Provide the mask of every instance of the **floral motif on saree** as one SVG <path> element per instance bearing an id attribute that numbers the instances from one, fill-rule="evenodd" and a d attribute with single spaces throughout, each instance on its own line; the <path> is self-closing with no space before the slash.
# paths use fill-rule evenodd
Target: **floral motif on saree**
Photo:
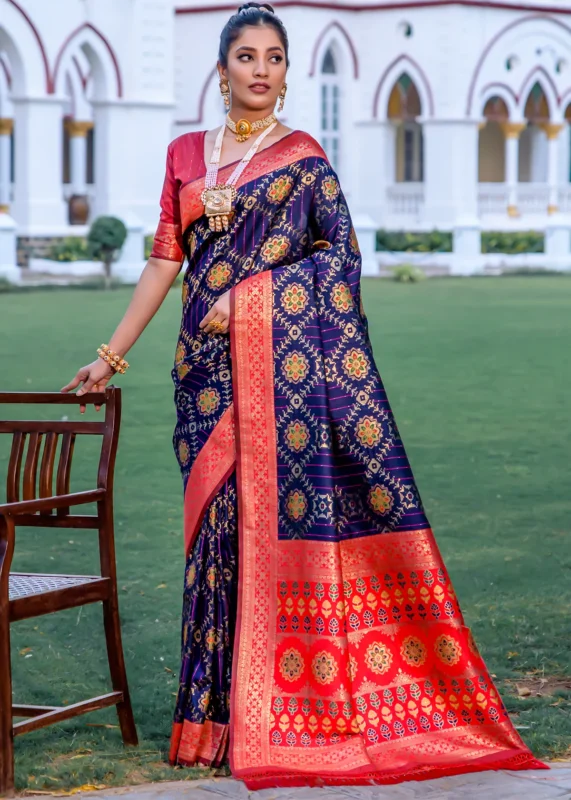
<path id="1" fill-rule="evenodd" d="M 185 483 L 185 536 L 192 591 L 201 594 L 209 566 L 222 613 L 206 610 L 207 638 L 227 670 L 209 676 L 206 709 L 187 699 L 197 693 L 208 657 L 189 645 L 189 630 L 197 630 L 197 618 L 189 610 L 183 624 L 183 664 L 171 760 L 186 764 L 210 748 L 214 764 L 228 746 L 232 772 L 254 789 L 279 785 L 385 783 L 487 769 L 541 768 L 514 729 L 463 617 L 428 521 L 401 438 L 373 356 L 360 294 L 360 255 L 349 213 L 339 182 L 319 145 L 307 135 L 297 131 L 255 157 L 241 179 L 233 224 L 225 234 L 210 231 L 195 202 L 204 178 L 179 179 L 182 239 L 189 262 L 184 281 L 182 322 L 173 375 L 178 420 L 173 441 Z M 218 296 L 231 287 L 231 336 L 203 334 L 197 326 Z M 235 627 L 230 610 L 232 591 L 223 591 L 225 575 L 234 573 L 238 562 Z M 218 537 L 228 552 L 215 563 L 199 554 Z M 209 701 L 217 691 L 230 701 L 216 708 Z M 183 665 L 192 663 L 198 678 L 193 683 Z M 201 585 L 197 561 L 204 565 Z"/>

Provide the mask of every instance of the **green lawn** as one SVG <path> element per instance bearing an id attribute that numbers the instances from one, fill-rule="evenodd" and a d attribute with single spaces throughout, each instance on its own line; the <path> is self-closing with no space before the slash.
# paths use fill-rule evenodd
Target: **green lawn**
<path id="1" fill-rule="evenodd" d="M 411 286 L 385 281 L 365 280 L 364 296 L 376 356 L 427 509 L 466 616 L 524 738 L 541 757 L 555 757 L 565 753 L 571 736 L 571 697 L 569 677 L 571 673 L 570 426 L 571 277 L 511 278 L 435 279 Z M 124 416 L 116 479 L 117 552 L 125 650 L 141 744 L 139 750 L 123 751 L 112 708 L 16 740 L 17 781 L 20 788 L 62 788 L 86 784 L 113 784 L 174 777 L 164 762 L 177 679 L 183 559 L 180 476 L 170 445 L 174 418 L 170 374 L 180 314 L 179 292 L 173 290 L 149 330 L 130 354 L 131 370 L 117 381 L 124 387 Z M 110 335 L 129 298 L 130 290 L 107 292 L 79 290 L 0 294 L 1 390 L 58 390 Z M 19 624 L 13 628 L 15 696 L 21 701 L 31 703 L 72 702 L 108 688 L 100 608 L 88 607 Z M 80 573 L 92 569 L 95 553 L 93 532 L 21 530 L 18 537 L 16 567 Z M 95 472 L 87 450 L 77 453 L 75 489 L 94 486 Z M 517 697 L 516 680 L 532 681 L 532 697 Z M 535 697 L 542 677 L 556 688 Z M 5 466 L 6 442 L 0 442 L 0 465 Z M 198 774 L 177 769 L 178 778 Z"/>

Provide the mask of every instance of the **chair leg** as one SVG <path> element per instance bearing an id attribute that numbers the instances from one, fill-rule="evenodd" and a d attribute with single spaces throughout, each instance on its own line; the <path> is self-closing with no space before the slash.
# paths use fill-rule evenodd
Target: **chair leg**
<path id="1" fill-rule="evenodd" d="M 133 714 L 125 666 L 120 625 L 117 596 L 113 591 L 111 598 L 103 603 L 104 621 L 108 658 L 113 688 L 114 690 L 123 692 L 123 701 L 116 706 L 124 744 L 135 746 L 139 743 Z"/>
<path id="2" fill-rule="evenodd" d="M 0 614 L 0 798 L 14 798 L 14 764 L 13 741 L 12 712 L 12 692 L 10 650 L 10 625 L 6 614 Z"/>

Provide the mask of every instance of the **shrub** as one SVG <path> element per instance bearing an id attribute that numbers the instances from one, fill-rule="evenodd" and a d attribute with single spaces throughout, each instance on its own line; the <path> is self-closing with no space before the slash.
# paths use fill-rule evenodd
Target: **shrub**
<path id="1" fill-rule="evenodd" d="M 109 216 L 101 216 L 94 220 L 88 234 L 88 240 L 89 250 L 93 258 L 102 262 L 105 268 L 105 286 L 108 290 L 111 286 L 111 264 L 117 257 L 127 237 L 127 230 L 124 224 L 120 219 Z"/>
<path id="2" fill-rule="evenodd" d="M 430 232 L 422 233 L 415 233 L 400 231 L 393 231 L 379 230 L 377 233 L 377 250 L 384 250 L 400 252 L 452 252 L 452 233 L 435 230 Z"/>
<path id="3" fill-rule="evenodd" d="M 398 282 L 407 283 L 412 283 L 419 282 L 425 279 L 426 277 L 425 273 L 417 267 L 411 264 L 404 264 L 390 268 L 393 275 L 393 279 Z"/>
<path id="4" fill-rule="evenodd" d="M 154 240 L 154 235 L 146 235 L 145 238 L 145 253 L 144 251 L 145 259 L 148 260 L 151 254 Z"/>
<path id="5" fill-rule="evenodd" d="M 512 254 L 529 253 L 543 253 L 545 245 L 545 238 L 543 234 L 535 231 L 522 231 L 518 232 L 482 232 L 482 253 Z"/>
<path id="6" fill-rule="evenodd" d="M 75 237 L 66 237 L 60 241 L 51 245 L 48 250 L 47 254 L 47 258 L 53 260 L 63 262 L 72 262 L 80 260 L 87 260 L 89 257 L 89 251 L 86 238 Z"/>
<path id="7" fill-rule="evenodd" d="M 13 284 L 11 284 L 9 280 L 2 276 L 0 276 L 0 293 L 4 293 L 9 292 L 13 288 Z"/>

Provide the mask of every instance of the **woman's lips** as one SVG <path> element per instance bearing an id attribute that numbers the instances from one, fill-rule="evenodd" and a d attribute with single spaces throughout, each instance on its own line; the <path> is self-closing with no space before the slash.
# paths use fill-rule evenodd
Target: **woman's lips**
<path id="1" fill-rule="evenodd" d="M 254 84 L 249 87 L 251 91 L 255 92 L 256 93 L 264 93 L 268 91 L 270 87 L 266 85 L 262 84 Z"/>

